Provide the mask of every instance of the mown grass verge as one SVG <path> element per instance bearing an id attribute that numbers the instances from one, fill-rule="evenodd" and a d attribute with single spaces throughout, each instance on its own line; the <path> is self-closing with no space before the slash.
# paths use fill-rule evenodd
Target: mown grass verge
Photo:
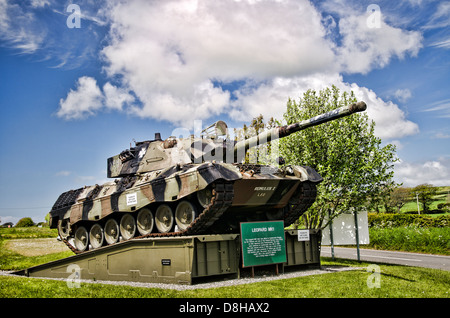
<path id="1" fill-rule="evenodd" d="M 369 288 L 368 281 L 372 279 L 373 273 L 369 273 L 365 268 L 348 271 L 286 279 L 277 280 L 225 287 L 179 291 L 159 288 L 151 288 L 83 283 L 77 288 L 70 288 L 65 281 L 46 280 L 42 279 L 19 277 L 0 276 L 0 297 L 41 298 L 381 298 L 449 298 L 450 282 L 450 272 L 439 270 L 391 265 L 380 265 L 379 282 L 379 287 Z M 350 261 L 340 262 L 339 260 L 332 263 L 348 266 L 350 264 L 364 267 L 368 265 Z M 324 258 L 323 264 L 331 263 Z"/>
<path id="2" fill-rule="evenodd" d="M 39 256 L 25 256 L 14 252 L 4 247 L 6 240 L 0 240 L 0 270 L 4 270 L 6 271 L 26 269 L 27 268 L 52 261 L 68 257 L 70 256 L 75 254 L 69 250 L 65 252 L 50 254 Z"/>
<path id="3" fill-rule="evenodd" d="M 8 271 L 26 269 L 26 268 L 74 255 L 75 254 L 68 249 L 66 252 L 50 254 L 39 256 L 25 256 L 10 250 L 5 247 L 5 243 L 10 239 L 48 238 L 57 238 L 57 229 L 30 227 L 25 228 L 0 228 L 0 270 Z"/>
<path id="4" fill-rule="evenodd" d="M 379 283 L 379 288 L 369 288 L 368 281 L 375 275 L 365 269 L 369 264 L 346 260 L 338 260 L 333 262 L 327 258 L 322 258 L 322 265 L 358 266 L 363 268 L 350 271 L 278 280 L 226 287 L 180 291 L 157 288 L 148 288 L 99 284 L 81 283 L 80 288 L 69 288 L 67 282 L 14 276 L 0 276 L 0 298 L 148 298 L 381 298 L 449 298 L 450 282 L 450 272 L 441 270 L 380 264 Z M 0 270 L 19 270 L 58 259 L 73 255 L 70 251 L 42 256 L 28 257 L 15 253 L 4 248 L 6 232 L 0 233 L 4 235 L 0 239 Z M 30 231 L 16 231 L 11 238 L 15 238 L 43 237 L 33 229 Z M 406 235 L 398 232 L 397 236 L 402 237 Z"/>
<path id="5" fill-rule="evenodd" d="M 57 229 L 51 229 L 48 227 L 26 227 L 18 228 L 12 227 L 14 228 L 0 228 L 0 239 L 11 239 L 34 238 L 56 238 L 58 235 Z"/>
<path id="6" fill-rule="evenodd" d="M 405 251 L 431 254 L 450 255 L 450 227 L 440 228 L 436 228 L 432 227 L 428 228 L 422 228 L 414 226 L 408 226 L 404 227 L 384 228 L 369 228 L 370 244 L 366 247 L 381 250 Z"/>

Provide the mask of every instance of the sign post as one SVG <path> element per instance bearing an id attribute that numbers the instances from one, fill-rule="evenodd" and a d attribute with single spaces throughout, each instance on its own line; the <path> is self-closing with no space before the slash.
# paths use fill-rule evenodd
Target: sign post
<path id="1" fill-rule="evenodd" d="M 369 235 L 367 211 L 357 211 L 355 208 L 352 212 L 341 214 L 330 222 L 322 232 L 322 245 L 331 245 L 332 258 L 334 261 L 334 245 L 356 245 L 357 249 L 357 258 L 360 262 L 360 244 L 369 244 L 370 240 Z"/>
<path id="2" fill-rule="evenodd" d="M 360 261 L 360 252 L 359 241 L 358 216 L 358 215 L 356 208 L 353 212 L 354 214 L 355 232 L 355 238 L 357 249 L 357 257 L 359 263 Z"/>
<path id="3" fill-rule="evenodd" d="M 264 265 L 284 263 L 287 261 L 286 256 L 284 221 L 265 221 L 263 222 L 250 222 L 240 223 L 241 237 L 241 244 L 243 267 L 250 267 Z"/>

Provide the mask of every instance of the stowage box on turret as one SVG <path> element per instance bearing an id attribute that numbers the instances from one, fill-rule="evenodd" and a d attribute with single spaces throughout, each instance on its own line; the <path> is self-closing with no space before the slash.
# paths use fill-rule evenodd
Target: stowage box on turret
<path id="1" fill-rule="evenodd" d="M 278 138 L 282 138 L 300 130 L 367 109 L 364 102 L 358 102 L 295 124 L 274 128 L 251 138 L 238 142 L 222 136 L 227 136 L 227 125 L 220 121 L 204 130 L 202 136 L 181 139 L 173 137 L 163 140 L 157 132 L 154 140 L 138 142 L 132 147 L 107 160 L 107 173 L 109 178 L 118 178 L 102 185 L 89 186 L 61 193 L 50 212 L 50 226 L 58 229 L 60 237 L 75 253 L 117 243 L 120 239 L 125 240 L 153 236 L 174 236 L 185 235 L 239 233 L 239 222 L 273 220 L 284 220 L 285 227 L 292 224 L 312 205 L 316 197 L 316 184 L 322 181 L 321 176 L 310 167 L 285 165 L 277 167 L 242 163 L 249 148 Z"/>

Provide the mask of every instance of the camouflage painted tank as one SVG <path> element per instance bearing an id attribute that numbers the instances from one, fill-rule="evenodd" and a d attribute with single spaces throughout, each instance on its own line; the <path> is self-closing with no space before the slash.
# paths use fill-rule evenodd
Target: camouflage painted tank
<path id="1" fill-rule="evenodd" d="M 241 163 L 249 148 L 278 138 L 282 138 L 300 130 L 367 109 L 364 101 L 346 107 L 342 107 L 299 123 L 271 129 L 251 138 L 237 142 L 222 137 L 227 135 L 227 125 L 220 121 L 204 130 L 202 136 L 181 139 L 170 137 L 163 141 L 157 132 L 154 140 L 138 142 L 132 147 L 107 160 L 108 178 L 118 178 L 102 185 L 89 186 L 61 193 L 50 212 L 50 226 L 59 230 L 60 237 L 76 253 L 116 243 L 120 240 L 126 240 L 151 236 L 165 236 L 207 234 L 239 232 L 239 222 L 273 220 L 284 220 L 285 227 L 292 224 L 312 205 L 316 197 L 316 184 L 323 180 L 311 167 L 283 165 L 278 167 Z"/>

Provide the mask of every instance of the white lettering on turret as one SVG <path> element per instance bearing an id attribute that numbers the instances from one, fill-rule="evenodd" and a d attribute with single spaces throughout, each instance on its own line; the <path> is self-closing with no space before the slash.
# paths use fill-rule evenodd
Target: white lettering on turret
<path id="1" fill-rule="evenodd" d="M 256 187 L 255 186 L 254 191 L 273 191 L 277 188 L 275 187 Z"/>

